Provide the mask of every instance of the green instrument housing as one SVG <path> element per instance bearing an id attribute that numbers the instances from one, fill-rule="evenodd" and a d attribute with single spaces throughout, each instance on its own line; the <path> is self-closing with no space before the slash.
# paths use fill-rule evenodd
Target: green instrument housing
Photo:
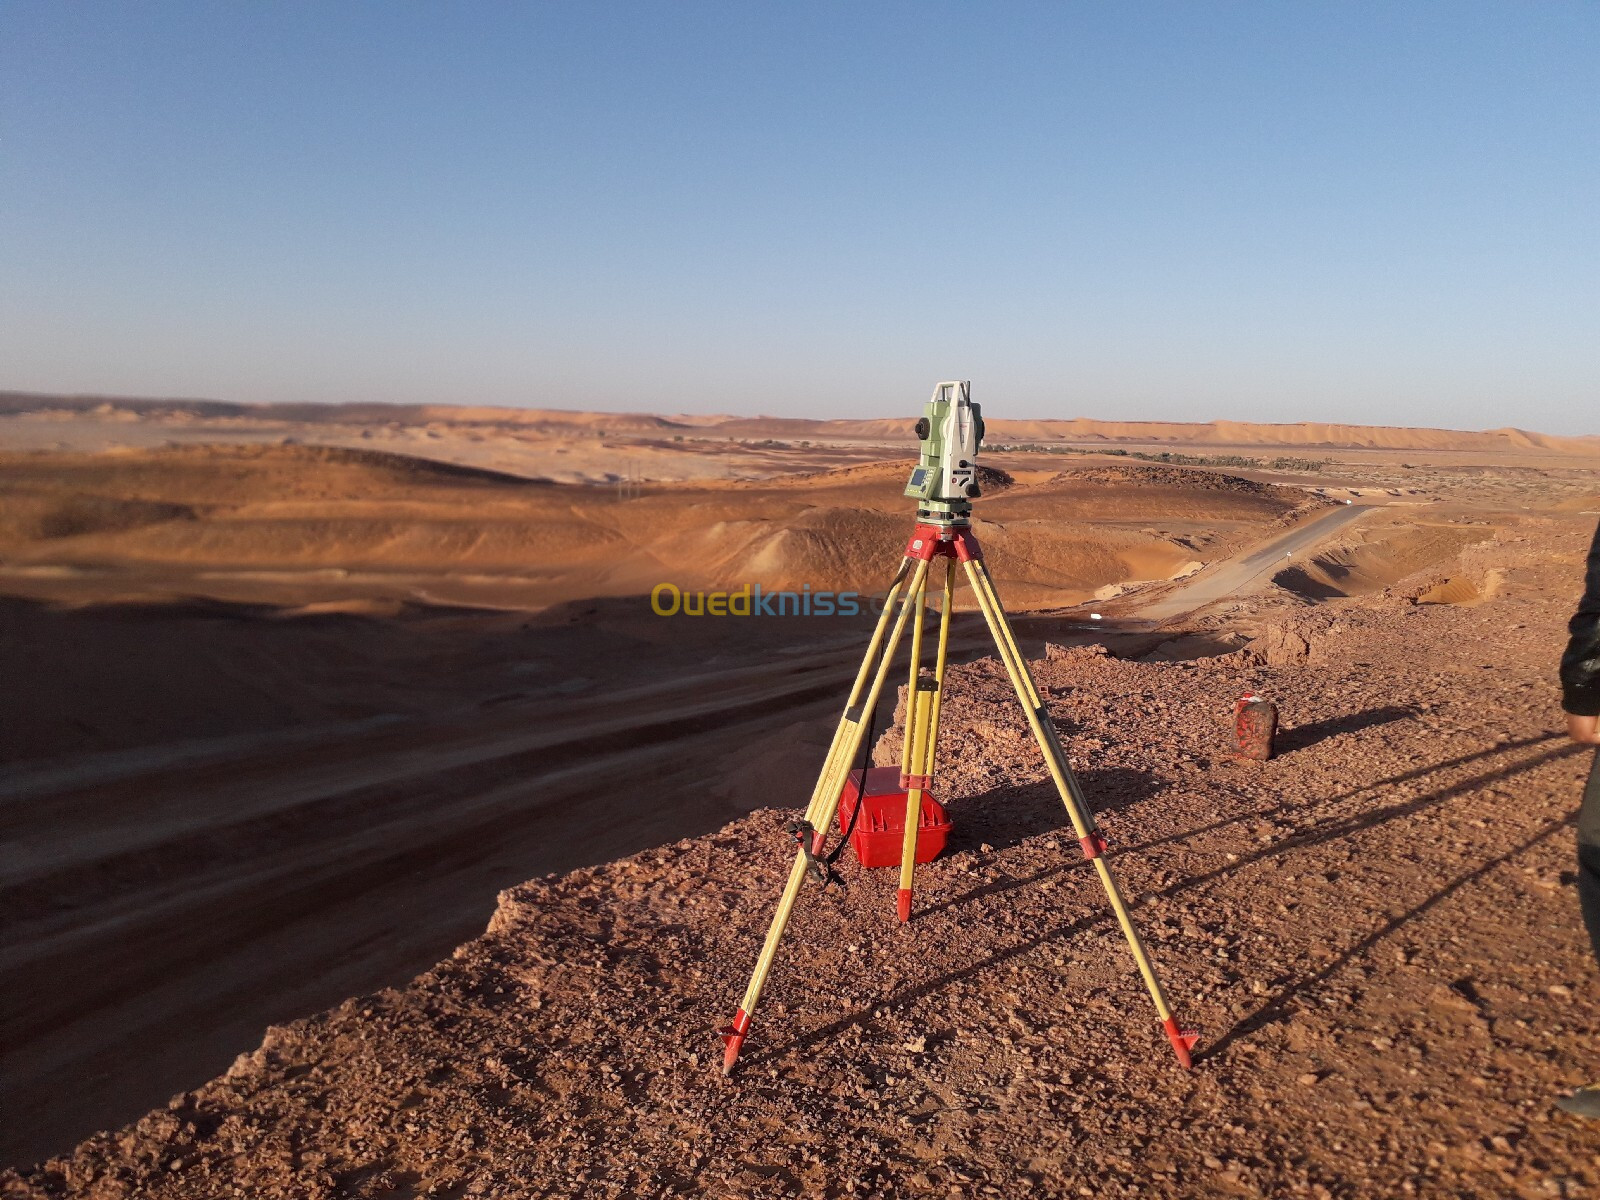
<path id="1" fill-rule="evenodd" d="M 984 432 L 980 406 L 970 400 L 970 381 L 940 383 L 935 389 L 915 430 L 920 442 L 919 464 L 913 469 L 903 494 L 919 500 L 918 519 L 937 525 L 967 524 L 970 518 L 971 500 L 980 494 L 977 478 L 977 456 Z"/>

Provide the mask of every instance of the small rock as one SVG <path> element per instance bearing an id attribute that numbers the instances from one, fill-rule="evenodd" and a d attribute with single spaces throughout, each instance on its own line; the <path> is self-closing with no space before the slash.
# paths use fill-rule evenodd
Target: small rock
<path id="1" fill-rule="evenodd" d="M 1307 1072 L 1298 1076 L 1297 1081 L 1298 1084 L 1305 1087 L 1314 1086 L 1320 1082 L 1322 1076 L 1318 1073 L 1312 1072 Z"/>

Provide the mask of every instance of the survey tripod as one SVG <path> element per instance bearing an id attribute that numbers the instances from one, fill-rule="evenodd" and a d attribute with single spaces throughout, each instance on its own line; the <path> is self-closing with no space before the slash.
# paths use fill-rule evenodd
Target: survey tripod
<path id="1" fill-rule="evenodd" d="M 929 468 L 929 421 L 918 423 L 917 432 L 924 442 L 924 458 L 906 491 L 925 500 L 852 688 L 804 816 L 794 827 L 800 845 L 742 1001 L 730 1024 L 718 1031 L 724 1042 L 723 1074 L 731 1073 L 751 1028 L 752 1019 L 794 906 L 807 878 L 829 873 L 826 865 L 819 871 L 824 840 L 903 635 L 909 624 L 912 635 L 900 782 L 907 793 L 897 906 L 902 923 L 911 918 L 917 835 L 924 791 L 931 786 L 946 673 L 951 618 L 958 564 L 964 573 L 1077 835 L 1084 857 L 1092 862 L 1179 1063 L 1187 1070 L 1198 1034 L 1179 1027 L 1105 858 L 1108 850 L 1016 640 L 970 526 L 969 497 L 977 495 L 976 441 L 981 438 L 981 417 L 976 438 L 969 437 L 967 457 L 952 459 L 971 472 L 941 499 L 927 499 L 918 475 Z M 946 560 L 932 674 L 925 676 L 922 663 L 928 584 L 934 559 Z M 865 804 L 865 774 L 856 799 L 857 811 Z M 967 385 L 940 384 L 940 389 L 958 387 L 964 405 Z"/>

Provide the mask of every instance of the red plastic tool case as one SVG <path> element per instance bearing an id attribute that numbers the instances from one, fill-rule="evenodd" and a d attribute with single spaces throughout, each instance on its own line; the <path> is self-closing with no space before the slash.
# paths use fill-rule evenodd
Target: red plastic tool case
<path id="1" fill-rule="evenodd" d="M 863 867 L 897 866 L 900 862 L 908 791 L 900 786 L 900 772 L 897 766 L 869 768 L 866 772 L 865 806 L 851 836 L 852 848 Z M 952 824 L 943 808 L 931 793 L 924 791 L 921 802 L 915 857 L 917 863 L 930 862 L 944 849 Z M 838 820 L 841 833 L 848 828 L 860 794 L 862 770 L 849 773 L 840 797 Z"/>

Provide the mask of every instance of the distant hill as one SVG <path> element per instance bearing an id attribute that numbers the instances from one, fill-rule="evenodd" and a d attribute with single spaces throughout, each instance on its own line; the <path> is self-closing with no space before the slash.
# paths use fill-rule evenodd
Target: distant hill
<path id="1" fill-rule="evenodd" d="M 770 417 L 666 415 L 474 406 L 381 404 L 243 404 L 207 399 L 69 395 L 0 391 L 0 415 L 51 413 L 115 419 L 208 420 L 339 425 L 480 426 L 523 429 L 554 434 L 598 433 L 792 440 L 850 440 L 896 443 L 906 440 L 913 416 L 851 420 L 818 420 Z M 1478 431 L 1305 422 L 1274 424 L 1225 421 L 1198 423 L 1096 420 L 1092 418 L 1021 420 L 998 418 L 988 421 L 989 441 L 1003 443 L 1148 444 L 1452 451 L 1536 452 L 1600 457 L 1600 436 L 1564 437 L 1512 428 Z"/>

